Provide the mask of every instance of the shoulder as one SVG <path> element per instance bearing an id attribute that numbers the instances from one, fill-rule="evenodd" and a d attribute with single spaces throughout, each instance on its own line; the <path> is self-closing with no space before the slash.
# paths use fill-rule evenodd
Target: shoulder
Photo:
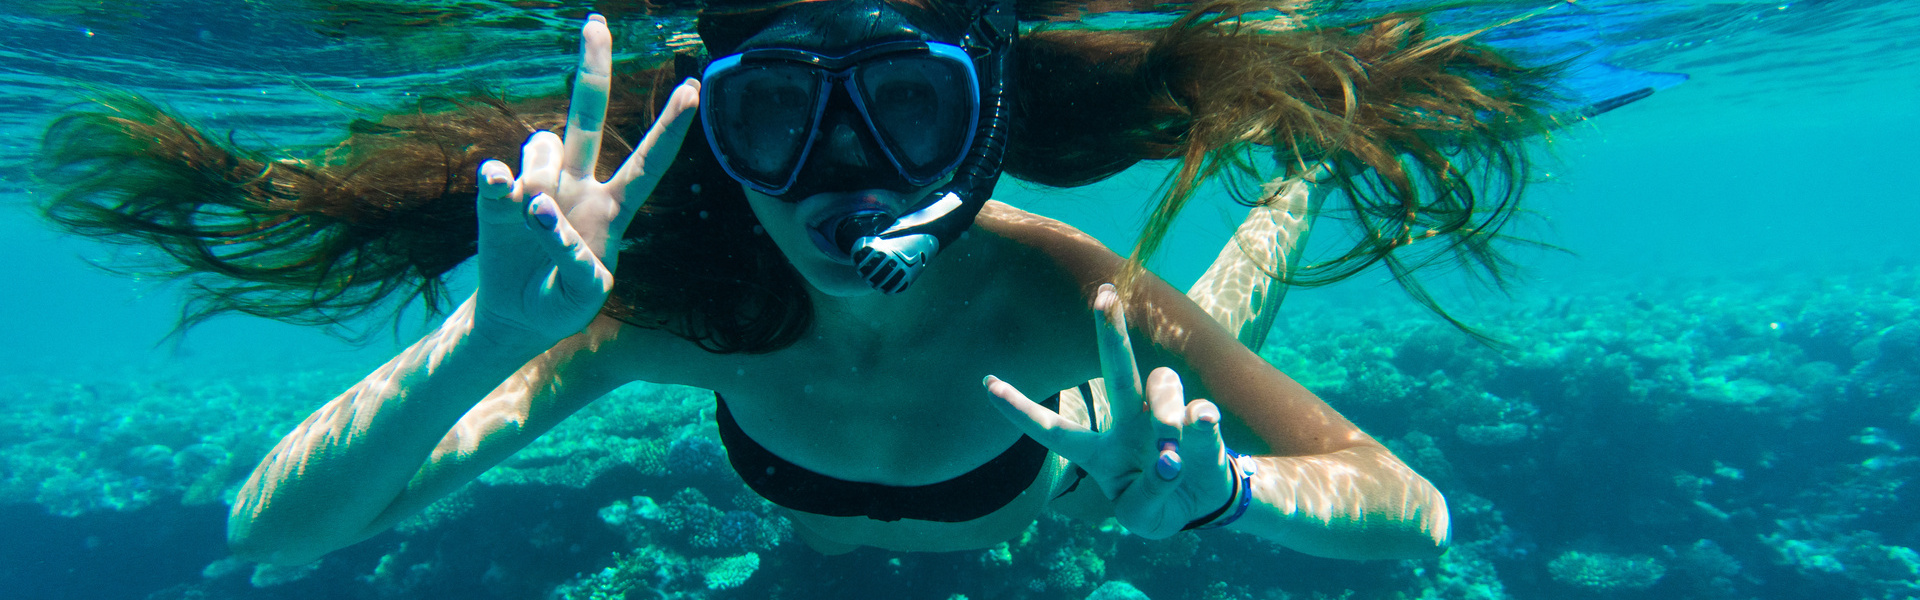
<path id="1" fill-rule="evenodd" d="M 1019 251 L 1032 253 L 1032 262 L 1042 263 L 1052 270 L 1054 278 L 1071 282 L 1078 290 L 1077 311 L 1088 311 L 1096 289 L 1104 283 L 1121 286 L 1133 335 L 1146 337 L 1135 340 L 1137 349 L 1181 353 L 1196 352 L 1203 348 L 1244 349 L 1233 336 L 1225 334 L 1216 321 L 1182 292 L 1174 288 L 1150 271 L 1127 273 L 1127 259 L 1114 252 L 1097 239 L 1065 223 L 993 201 L 982 210 L 979 226 L 1005 239 Z"/>
<path id="2" fill-rule="evenodd" d="M 1065 271 L 1079 284 L 1093 286 L 1110 281 L 1119 274 L 1126 260 L 1095 238 L 1063 222 L 1033 213 L 996 201 L 989 201 L 976 221 L 978 227 L 1008 240 L 1018 247 L 1034 252 Z"/>

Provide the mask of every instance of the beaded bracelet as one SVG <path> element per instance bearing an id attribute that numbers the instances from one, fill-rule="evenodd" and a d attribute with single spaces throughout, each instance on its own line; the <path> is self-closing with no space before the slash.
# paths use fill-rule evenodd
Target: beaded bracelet
<path id="1" fill-rule="evenodd" d="M 1235 475 L 1234 486 L 1227 502 L 1217 509 L 1185 525 L 1181 531 L 1219 528 L 1229 525 L 1244 515 L 1252 500 L 1251 485 L 1251 472 L 1240 467 L 1237 459 L 1248 456 L 1223 448 L 1228 457 L 1229 466 Z M 1231 507 L 1234 511 L 1224 518 L 1220 518 Z"/>

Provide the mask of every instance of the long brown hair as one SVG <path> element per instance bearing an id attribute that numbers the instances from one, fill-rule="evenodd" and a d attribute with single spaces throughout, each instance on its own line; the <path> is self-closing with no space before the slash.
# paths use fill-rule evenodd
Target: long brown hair
<path id="1" fill-rule="evenodd" d="M 1332 172 L 1323 184 L 1341 187 L 1343 205 L 1324 209 L 1329 217 L 1347 220 L 1356 230 L 1354 245 L 1330 259 L 1278 274 L 1291 285 L 1325 285 L 1383 263 L 1411 296 L 1469 334 L 1475 332 L 1442 311 L 1413 275 L 1421 267 L 1450 257 L 1501 284 L 1508 264 L 1495 246 L 1531 175 L 1526 142 L 1554 124 L 1540 109 L 1552 99 L 1553 65 L 1524 68 L 1471 41 L 1474 33 L 1439 37 L 1418 14 L 1394 14 L 1340 26 L 1265 33 L 1243 17 L 1258 5 L 1226 0 L 1199 5 L 1164 30 L 1132 32 L 1054 31 L 1032 36 L 1040 42 L 1021 47 L 1033 67 L 1022 76 L 1049 82 L 1025 113 L 1006 170 L 1024 179 L 1057 186 L 1080 185 L 1112 175 L 1142 159 L 1178 159 L 1168 189 L 1153 210 L 1130 258 L 1131 275 L 1158 249 L 1178 214 L 1202 183 L 1217 175 L 1234 176 L 1241 188 L 1252 189 L 1277 171 L 1295 176 L 1324 163 Z"/>
<path id="2" fill-rule="evenodd" d="M 1177 159 L 1180 166 L 1133 253 L 1135 263 L 1151 255 L 1185 202 L 1208 176 L 1330 164 L 1350 205 L 1328 213 L 1348 218 L 1361 232 L 1353 249 L 1289 276 L 1296 285 L 1336 281 L 1382 261 L 1422 303 L 1432 306 L 1410 274 L 1431 258 L 1407 258 L 1407 249 L 1421 240 L 1441 240 L 1444 251 L 1498 275 L 1499 258 L 1490 242 L 1515 205 L 1528 165 L 1522 139 L 1547 124 L 1533 108 L 1546 101 L 1542 72 L 1516 66 L 1464 36 L 1432 36 L 1418 15 L 1391 15 L 1345 26 L 1267 32 L 1243 18 L 1247 10 L 1274 5 L 1214 1 L 1165 28 L 1121 32 L 1039 28 L 1019 40 L 1018 103 L 1005 170 L 1014 177 L 1051 186 L 1084 186 L 1144 160 Z M 341 144 L 299 158 L 269 156 L 207 135 L 149 100 L 126 94 L 99 93 L 89 108 L 62 115 L 45 134 L 46 178 L 63 186 L 42 207 L 47 218 L 71 231 L 111 242 L 155 247 L 167 257 L 154 267 L 193 286 L 181 327 L 230 311 L 295 322 L 339 326 L 413 296 L 443 301 L 445 274 L 475 252 L 474 172 L 485 159 L 513 157 L 529 133 L 564 127 L 564 94 L 513 101 L 485 93 L 435 97 L 407 110 L 353 122 Z M 608 314 L 639 327 L 665 329 L 714 352 L 768 352 L 791 345 L 813 322 L 803 282 L 759 228 L 743 197 L 696 132 L 628 230 Z M 672 64 L 661 62 L 617 75 L 600 173 L 611 172 L 649 125 L 677 80 Z"/>

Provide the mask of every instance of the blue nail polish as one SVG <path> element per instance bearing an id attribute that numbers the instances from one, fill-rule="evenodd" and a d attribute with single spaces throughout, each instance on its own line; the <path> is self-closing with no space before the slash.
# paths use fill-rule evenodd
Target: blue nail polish
<path id="1" fill-rule="evenodd" d="M 554 229 L 558 220 L 557 208 L 551 198 L 543 193 L 536 196 L 530 200 L 528 209 L 533 220 L 549 231 Z"/>
<path id="2" fill-rule="evenodd" d="M 1163 480 L 1167 481 L 1171 481 L 1179 475 L 1181 468 L 1180 459 L 1176 453 L 1169 451 L 1162 451 L 1155 467 L 1157 475 Z"/>
<path id="3" fill-rule="evenodd" d="M 1181 472 L 1181 460 L 1178 454 L 1178 440 L 1168 438 L 1164 438 L 1158 441 L 1159 451 L 1159 458 L 1155 465 L 1156 474 L 1163 480 L 1171 481 Z"/>

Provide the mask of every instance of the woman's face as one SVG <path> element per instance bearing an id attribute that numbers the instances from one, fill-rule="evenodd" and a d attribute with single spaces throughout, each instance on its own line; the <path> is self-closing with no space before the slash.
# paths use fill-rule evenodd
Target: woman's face
<path id="1" fill-rule="evenodd" d="M 861 211 L 879 211 L 891 217 L 897 217 L 912 209 L 929 193 L 944 182 L 936 183 L 902 192 L 884 189 L 816 193 L 794 203 L 757 192 L 749 188 L 745 190 L 751 207 L 762 226 L 794 267 L 816 289 L 831 296 L 846 297 L 877 293 L 854 268 L 851 258 L 831 241 L 828 227 L 842 218 Z"/>

